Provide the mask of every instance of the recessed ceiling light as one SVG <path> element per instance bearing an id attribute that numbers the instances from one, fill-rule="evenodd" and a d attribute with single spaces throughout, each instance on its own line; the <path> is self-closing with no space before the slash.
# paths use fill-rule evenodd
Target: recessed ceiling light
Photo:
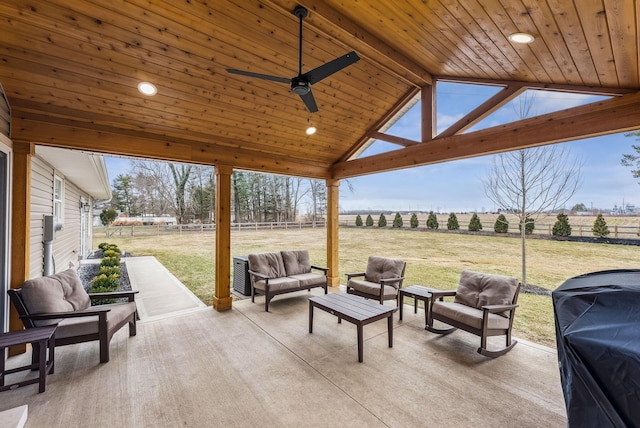
<path id="1" fill-rule="evenodd" d="M 147 82 L 140 82 L 137 87 L 139 91 L 140 92 L 145 95 L 152 96 L 156 94 L 157 90 L 156 86 L 151 83 Z"/>
<path id="2" fill-rule="evenodd" d="M 317 128 L 313 126 L 309 126 L 305 131 L 307 135 L 312 135 L 316 133 L 317 129 Z"/>
<path id="3" fill-rule="evenodd" d="M 527 44 L 533 42 L 535 38 L 534 37 L 533 35 L 526 33 L 515 33 L 508 36 L 509 40 L 515 43 L 523 44 Z"/>

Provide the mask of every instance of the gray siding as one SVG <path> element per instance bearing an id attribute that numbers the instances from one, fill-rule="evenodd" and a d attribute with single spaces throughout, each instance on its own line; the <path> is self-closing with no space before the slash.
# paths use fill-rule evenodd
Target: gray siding
<path id="1" fill-rule="evenodd" d="M 43 252 L 43 221 L 44 215 L 53 215 L 53 187 L 54 175 L 58 176 L 64 180 L 64 186 L 63 229 L 56 232 L 53 245 L 54 269 L 56 273 L 72 267 L 77 268 L 79 264 L 79 259 L 87 255 L 80 254 L 81 248 L 81 214 L 80 201 L 83 196 L 86 201 L 90 201 L 89 196 L 80 191 L 76 185 L 66 180 L 64 176 L 57 172 L 42 159 L 33 156 L 32 161 L 31 212 L 30 227 L 30 277 L 33 278 L 42 276 L 44 267 Z M 89 249 L 92 243 L 87 240 Z"/>

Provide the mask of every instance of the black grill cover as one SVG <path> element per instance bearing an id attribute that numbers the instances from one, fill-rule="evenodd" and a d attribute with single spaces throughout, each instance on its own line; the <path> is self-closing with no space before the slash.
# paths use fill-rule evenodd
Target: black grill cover
<path id="1" fill-rule="evenodd" d="M 582 275 L 568 280 L 552 293 L 560 373 L 567 412 L 569 427 L 627 427 L 640 426 L 640 270 L 610 270 Z"/>

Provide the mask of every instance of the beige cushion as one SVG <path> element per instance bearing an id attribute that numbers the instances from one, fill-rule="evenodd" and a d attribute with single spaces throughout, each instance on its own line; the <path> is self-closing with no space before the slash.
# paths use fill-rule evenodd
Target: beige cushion
<path id="1" fill-rule="evenodd" d="M 286 277 L 286 272 L 284 266 L 282 257 L 280 252 L 275 253 L 271 253 L 249 254 L 248 257 L 249 269 L 256 272 L 271 278 Z"/>
<path id="2" fill-rule="evenodd" d="M 269 288 L 271 291 L 280 290 L 290 289 L 299 287 L 300 282 L 296 279 L 287 277 L 280 277 L 278 278 L 273 278 L 268 280 Z M 262 280 L 254 281 L 254 288 L 264 291 L 266 286 L 266 281 Z"/>
<path id="3" fill-rule="evenodd" d="M 307 287 L 319 285 L 326 285 L 326 276 L 322 274 L 312 273 L 304 273 L 292 275 L 289 275 L 289 278 L 295 279 L 299 281 L 299 287 Z"/>
<path id="4" fill-rule="evenodd" d="M 350 279 L 347 286 L 353 287 L 352 288 L 361 292 L 376 296 L 380 296 L 381 286 L 379 283 L 375 283 L 368 281 L 364 280 Z M 394 286 L 384 285 L 384 296 L 396 296 L 398 291 Z"/>
<path id="5" fill-rule="evenodd" d="M 455 297 L 454 302 L 476 308 L 480 308 L 486 305 L 501 305 L 513 303 L 513 299 L 519 282 L 518 278 L 500 275 L 479 273 L 466 270 L 461 273 L 459 285 Z"/>
<path id="6" fill-rule="evenodd" d="M 292 275 L 308 273 L 311 271 L 311 263 L 309 254 L 307 250 L 295 250 L 291 251 L 282 251 L 281 253 L 285 270 L 287 276 L 292 276 Z"/>
<path id="7" fill-rule="evenodd" d="M 62 338 L 73 337 L 81 335 L 94 334 L 98 333 L 98 316 L 87 316 L 89 317 L 69 318 L 63 319 L 59 324 L 56 330 L 56 338 Z M 111 310 L 107 314 L 107 329 L 111 330 L 136 311 L 136 302 L 127 302 L 125 303 L 118 303 L 101 305 L 86 309 L 88 311 L 107 308 Z"/>
<path id="8" fill-rule="evenodd" d="M 482 324 L 483 311 L 463 304 L 452 302 L 446 302 L 434 301 L 432 308 L 434 314 L 439 314 L 481 330 Z M 509 319 L 501 315 L 489 313 L 488 316 L 488 329 L 509 329 Z"/>
<path id="9" fill-rule="evenodd" d="M 405 262 L 401 260 L 374 256 L 369 256 L 367 266 L 365 273 L 365 280 L 374 283 L 379 283 L 380 279 L 397 278 L 404 276 Z"/>
<path id="10" fill-rule="evenodd" d="M 90 305 L 90 300 L 88 295 L 84 289 L 82 283 L 75 270 L 71 269 L 45 277 L 38 278 L 25 281 L 22 285 L 21 295 L 30 314 L 65 312 L 87 309 Z M 44 321 L 38 321 L 37 325 L 47 325 L 56 323 L 60 320 L 48 320 Z"/>

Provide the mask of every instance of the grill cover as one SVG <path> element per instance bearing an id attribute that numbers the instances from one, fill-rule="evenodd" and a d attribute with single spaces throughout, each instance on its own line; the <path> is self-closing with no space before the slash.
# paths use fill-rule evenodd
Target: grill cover
<path id="1" fill-rule="evenodd" d="M 560 373 L 567 412 L 569 427 L 623 427 L 640 426 L 640 270 L 611 270 L 582 275 L 568 280 L 552 293 Z"/>

